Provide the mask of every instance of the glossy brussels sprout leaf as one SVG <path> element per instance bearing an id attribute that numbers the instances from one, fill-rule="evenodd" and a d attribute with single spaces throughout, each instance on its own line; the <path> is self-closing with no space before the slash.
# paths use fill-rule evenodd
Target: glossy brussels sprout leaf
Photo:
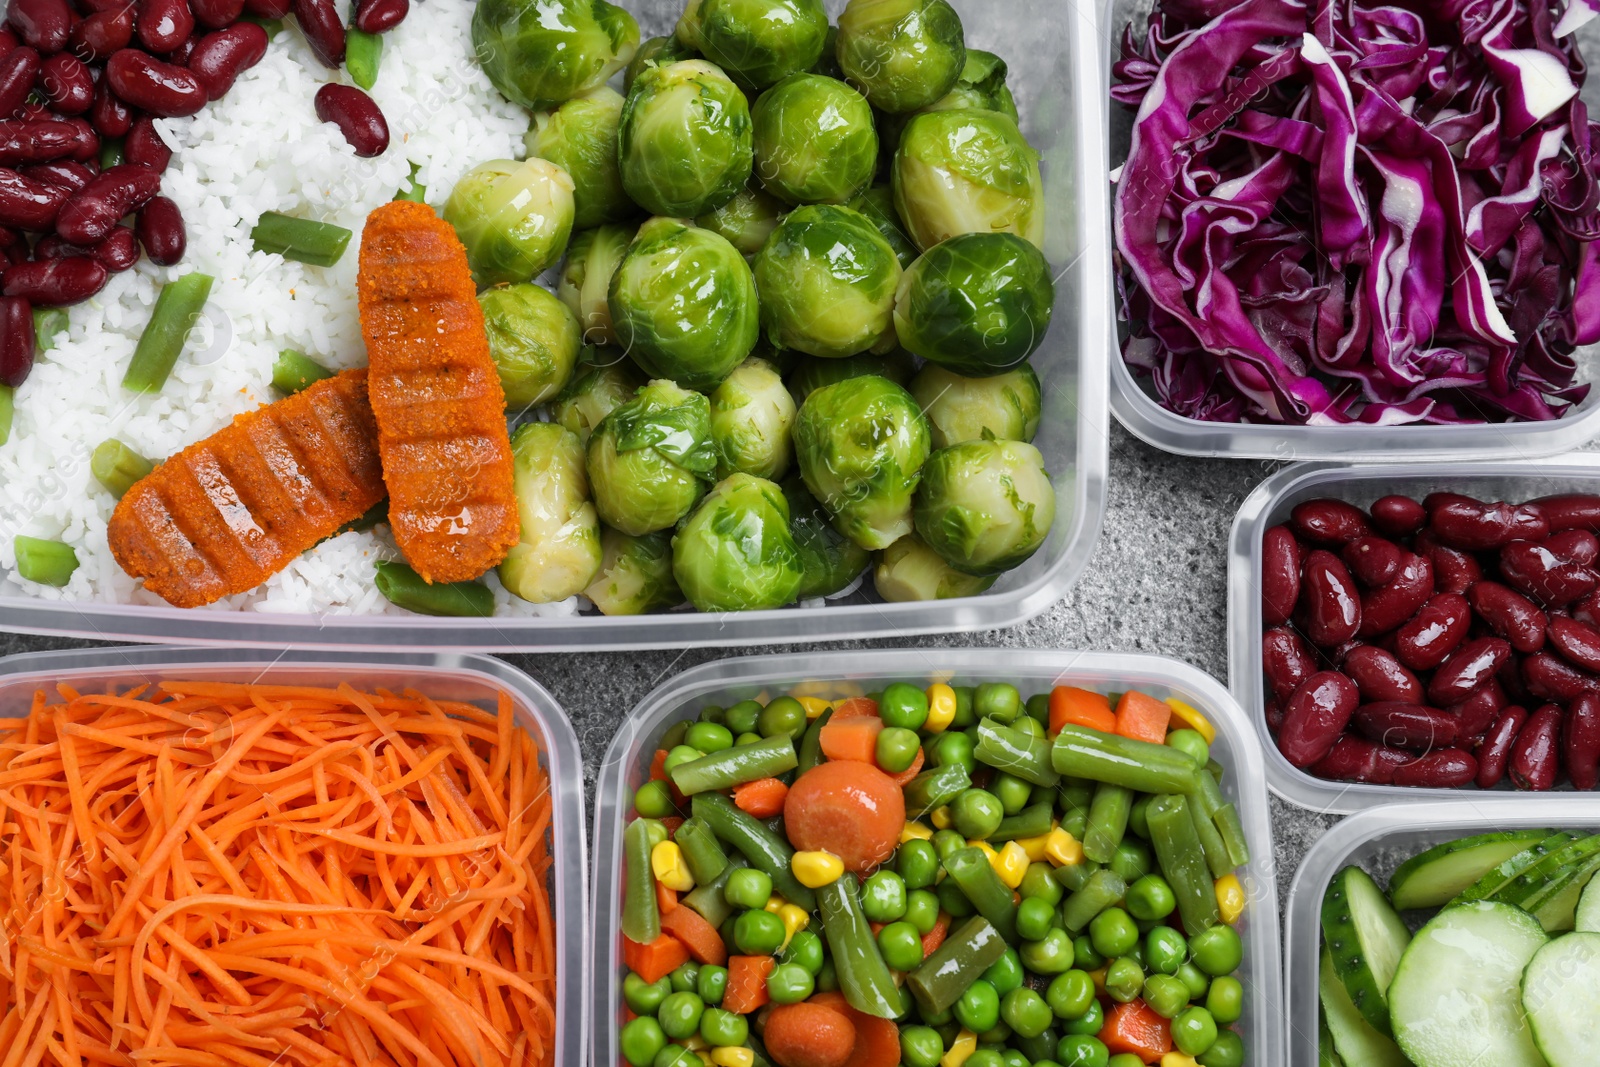
<path id="1" fill-rule="evenodd" d="M 915 504 L 915 530 L 954 569 L 980 576 L 997 575 L 1026 561 L 1042 544 L 1055 517 L 1055 495 L 1038 449 L 1025 442 L 986 439 L 966 442 L 933 452 L 925 465 Z"/>
<path id="2" fill-rule="evenodd" d="M 904 128 L 892 164 L 891 173 L 896 209 L 914 242 L 924 251 L 950 237 L 966 233 L 1013 233 L 1042 248 L 1045 209 L 1038 154 L 1023 138 L 1014 120 L 996 111 L 961 109 L 927 112 L 914 116 Z"/>
<path id="3" fill-rule="evenodd" d="M 847 379 L 811 392 L 797 414 L 794 436 L 796 462 L 806 485 L 833 516 L 836 528 L 862 547 L 871 550 L 885 547 L 912 530 L 911 502 L 929 451 L 928 425 L 913 397 L 902 387 L 886 379 L 871 375 Z"/>
<path id="4" fill-rule="evenodd" d="M 709 389 L 726 377 L 750 352 L 759 334 L 759 307 L 751 266 L 725 238 L 674 219 L 656 218 L 645 223 L 610 281 L 609 304 L 618 341 L 638 364 L 654 377 L 668 378 L 690 388 Z"/>
<path id="5" fill-rule="evenodd" d="M 740 82 L 758 90 L 771 85 L 790 74 L 810 68 L 820 59 L 830 25 L 821 0 L 690 0 L 675 30 L 679 42 L 697 50 Z"/>
<path id="6" fill-rule="evenodd" d="M 896 333 L 902 346 L 930 361 L 971 376 L 994 375 L 1022 363 L 1039 347 L 1049 327 L 1055 293 L 1047 261 L 1035 246 L 1011 234 L 966 234 L 949 239 L 927 251 L 905 271 L 897 291 L 894 318 Z"/>
<path id="7" fill-rule="evenodd" d="M 504 390 L 508 409 L 515 410 L 544 402 L 558 395 L 572 376 L 581 346 L 579 324 L 569 309 L 550 292 L 529 282 L 486 290 L 478 296 L 491 352 Z"/>
<path id="8" fill-rule="evenodd" d="M 602 0 L 478 0 L 470 28 L 475 54 L 492 84 L 510 101 L 531 110 L 545 110 L 600 85 L 629 62 L 641 38 L 636 21 L 626 10 Z"/>
<path id="9" fill-rule="evenodd" d="M 573 234 L 561 273 L 556 294 L 578 320 L 585 344 L 614 345 L 618 343 L 609 306 L 610 280 L 636 233 L 636 227 L 623 224 L 612 224 Z"/>
<path id="10" fill-rule="evenodd" d="M 765 360 L 750 358 L 740 365 L 710 394 L 711 428 L 718 455 L 717 474 L 720 479 L 735 473 L 746 473 L 773 480 L 781 478 L 789 466 L 791 455 L 790 432 L 797 408 L 778 373 Z"/>
<path id="11" fill-rule="evenodd" d="M 849 206 L 860 212 L 870 220 L 893 249 L 902 268 L 908 267 L 919 256 L 919 251 L 906 232 L 895 209 L 892 190 L 886 183 L 870 187 L 850 202 Z"/>
<path id="12" fill-rule="evenodd" d="M 947 94 L 956 84 L 966 60 L 961 18 L 945 0 L 850 0 L 838 20 L 837 58 L 847 79 L 861 88 L 873 106 L 890 113 L 903 113 L 925 108 Z"/>
<path id="13" fill-rule="evenodd" d="M 968 49 L 964 66 L 956 85 L 950 92 L 930 106 L 927 110 L 947 110 L 974 108 L 1001 112 L 1016 122 L 1019 118 L 1013 97 L 1006 83 L 1008 71 L 1005 62 L 998 56 L 987 51 Z"/>
<path id="14" fill-rule="evenodd" d="M 874 574 L 875 589 L 883 599 L 890 602 L 910 602 L 976 596 L 990 588 L 996 580 L 995 576 L 979 577 L 956 571 L 915 534 L 910 533 L 881 552 Z"/>
<path id="15" fill-rule="evenodd" d="M 795 204 L 848 202 L 870 183 L 877 165 L 878 139 L 870 106 L 862 95 L 842 81 L 806 73 L 790 75 L 761 95 L 752 109 L 754 161 L 754 173 L 766 189 L 784 201 Z"/>
<path id="16" fill-rule="evenodd" d="M 708 485 L 717 463 L 711 438 L 709 404 L 705 396 L 679 387 L 671 381 L 655 380 L 643 387 L 634 399 L 611 411 L 594 431 L 587 445 L 587 469 L 598 514 L 606 524 L 635 537 L 667 528 L 689 513 Z"/>
<path id="17" fill-rule="evenodd" d="M 752 128 L 746 97 L 718 67 L 704 60 L 686 60 L 642 70 L 625 102 L 619 130 L 619 161 L 624 188 L 632 199 L 656 216 L 693 217 L 717 208 L 732 199 L 749 181 L 752 164 Z"/>
<path id="18" fill-rule="evenodd" d="M 726 239 L 747 258 L 757 254 L 788 210 L 787 206 L 758 187 L 749 186 L 721 207 L 695 219 L 696 226 L 713 231 Z"/>
<path id="19" fill-rule="evenodd" d="M 480 289 L 501 283 L 529 281 L 563 256 L 574 222 L 573 181 L 563 168 L 545 159 L 531 159 L 523 161 L 491 160 L 472 168 L 455 184 L 441 215 L 452 225 L 466 249 L 473 277 Z"/>
<path id="20" fill-rule="evenodd" d="M 607 415 L 633 398 L 646 381 L 618 349 L 588 347 L 583 350 L 571 381 L 551 406 L 551 419 L 574 432 L 586 446 L 594 429 Z"/>
<path id="21" fill-rule="evenodd" d="M 853 209 L 828 205 L 810 205 L 796 209 L 785 217 L 756 258 L 754 268 L 762 325 L 771 344 L 818 356 L 836 358 L 895 344 L 892 329 L 894 296 L 902 272 L 894 251 L 868 218 Z"/>
<path id="22" fill-rule="evenodd" d="M 866 353 L 842 359 L 805 356 L 790 374 L 788 380 L 789 389 L 797 404 L 803 403 L 806 397 L 819 388 L 851 378 L 872 375 L 885 378 L 903 387 L 911 381 L 916 369 L 915 358 L 901 348 L 884 353 Z"/>
<path id="23" fill-rule="evenodd" d="M 789 506 L 790 530 L 800 557 L 802 579 L 797 595 L 801 599 L 833 596 L 851 585 L 871 563 L 870 553 L 834 529 L 830 517 L 798 476 L 784 480 L 781 487 Z"/>
<path id="24" fill-rule="evenodd" d="M 552 161 L 567 171 L 573 182 L 574 228 L 580 230 L 637 216 L 640 212 L 622 187 L 617 157 L 617 134 L 624 98 L 613 89 L 603 86 L 563 103 L 557 110 L 536 114 L 523 142 L 528 155 Z"/>
<path id="25" fill-rule="evenodd" d="M 649 65 L 662 66 L 682 60 L 696 58 L 695 50 L 682 44 L 673 35 L 649 38 L 640 45 L 627 65 L 624 76 L 624 94 L 630 92 L 639 74 Z"/>
<path id="26" fill-rule="evenodd" d="M 780 488 L 771 481 L 738 472 L 717 484 L 676 532 L 672 541 L 674 575 L 687 598 L 701 611 L 761 610 L 780 607 L 795 600 L 802 576 L 799 554 L 790 533 L 788 506 Z"/>
<path id="27" fill-rule="evenodd" d="M 933 364 L 926 365 L 911 382 L 909 389 L 922 408 L 929 422 L 931 442 L 935 450 L 986 437 L 1031 442 L 1040 422 L 1042 399 L 1040 382 L 1032 367 L 1025 363 L 1012 370 L 990 377 L 965 377 Z"/>
<path id="28" fill-rule="evenodd" d="M 602 559 L 598 573 L 583 592 L 604 615 L 613 616 L 642 614 L 681 603 L 684 599 L 672 571 L 671 535 L 665 531 L 634 537 L 606 527 L 601 533 Z"/>
<path id="29" fill-rule="evenodd" d="M 589 500 L 583 447 L 574 433 L 554 423 L 527 423 L 518 428 L 511 438 L 515 487 L 520 523 L 520 539 L 497 568 L 500 580 L 511 593 L 533 603 L 547 603 L 564 600 L 582 591 L 593 579 L 601 563 L 600 531 L 595 509 Z"/>

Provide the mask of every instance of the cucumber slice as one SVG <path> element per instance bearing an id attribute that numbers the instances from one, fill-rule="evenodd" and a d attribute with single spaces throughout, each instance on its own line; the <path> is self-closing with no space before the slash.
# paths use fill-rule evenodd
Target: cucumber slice
<path id="1" fill-rule="evenodd" d="M 1531 867 L 1550 853 L 1576 839 L 1579 835 L 1569 832 L 1558 832 L 1535 845 L 1519 853 L 1487 872 L 1470 888 L 1454 899 L 1451 903 L 1464 903 L 1481 899 L 1489 899 L 1511 880 Z"/>
<path id="2" fill-rule="evenodd" d="M 1321 914 L 1324 942 L 1338 974 L 1358 1011 L 1379 1033 L 1390 1033 L 1389 1011 L 1386 993 L 1402 954 L 1410 940 L 1410 932 L 1377 884 L 1360 867 L 1348 866 L 1336 874 L 1325 893 Z"/>
<path id="3" fill-rule="evenodd" d="M 1325 1019 L 1319 1019 L 1319 1050 L 1318 1067 L 1345 1067 L 1334 1045 L 1333 1040 Z"/>
<path id="4" fill-rule="evenodd" d="M 1555 832 L 1547 829 L 1530 829 L 1478 835 L 1446 842 L 1414 856 L 1396 870 L 1389 883 L 1390 896 L 1394 907 L 1400 910 L 1440 907 L 1471 887 L 1497 866 L 1551 836 Z"/>
<path id="5" fill-rule="evenodd" d="M 1521 1005 L 1520 982 L 1527 963 L 1548 939 L 1535 919 L 1515 907 L 1491 901 L 1478 901 L 1445 909 L 1418 931 L 1404 954 L 1388 995 L 1396 1041 L 1417 1067 L 1547 1067 L 1536 1048 Z"/>
<path id="6" fill-rule="evenodd" d="M 1319 996 L 1323 1009 L 1323 1022 L 1327 1039 L 1321 1044 L 1323 1066 L 1343 1062 L 1344 1067 L 1410 1067 L 1401 1051 L 1389 1037 L 1373 1028 L 1356 1008 L 1335 970 L 1331 953 L 1325 948 L 1322 953 L 1319 980 Z"/>
<path id="7" fill-rule="evenodd" d="M 1582 895 L 1600 868 L 1600 855 L 1575 868 L 1569 868 L 1560 880 L 1554 883 L 1548 891 L 1525 906 L 1539 921 L 1547 933 L 1556 933 L 1573 930 L 1575 923 L 1575 914 Z"/>
<path id="8" fill-rule="evenodd" d="M 1540 905 L 1551 893 L 1560 889 L 1569 877 L 1600 853 L 1600 835 L 1593 835 L 1569 842 L 1544 857 L 1527 870 L 1512 879 L 1493 895 L 1492 899 L 1518 907 L 1530 912 Z"/>
<path id="9" fill-rule="evenodd" d="M 1600 932 L 1571 934 L 1550 941 L 1535 953 L 1522 978 L 1522 999 L 1535 1042 L 1552 1067 L 1593 1067 L 1600 1045 Z"/>
<path id="10" fill-rule="evenodd" d="M 1591 880 L 1582 894 L 1575 916 L 1575 930 L 1582 932 L 1600 932 L 1600 878 Z"/>

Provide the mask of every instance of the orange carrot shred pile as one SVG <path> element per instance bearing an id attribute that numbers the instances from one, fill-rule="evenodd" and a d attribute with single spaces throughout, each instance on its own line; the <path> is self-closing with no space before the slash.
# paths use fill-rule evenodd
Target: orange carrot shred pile
<path id="1" fill-rule="evenodd" d="M 195 681 L 118 693 L 36 695 L 27 718 L 0 718 L 0 1025 L 0 1067 L 87 1063 L 229 1067 L 353 1065 L 531 1067 L 554 1063 L 555 948 L 549 895 L 551 797 L 534 739 L 514 724 L 509 698 L 494 712 L 417 694 Z"/>

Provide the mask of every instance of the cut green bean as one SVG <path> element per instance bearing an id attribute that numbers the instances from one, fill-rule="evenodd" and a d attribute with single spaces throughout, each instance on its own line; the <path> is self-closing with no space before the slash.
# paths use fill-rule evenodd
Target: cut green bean
<path id="1" fill-rule="evenodd" d="M 962 765 L 951 763 L 924 771 L 912 779 L 903 789 L 907 818 L 918 818 L 939 807 L 949 803 L 962 792 L 971 787 L 970 775 Z"/>
<path id="2" fill-rule="evenodd" d="M 408 565 L 395 561 L 381 561 L 376 564 L 375 585 L 381 594 L 396 605 L 419 614 L 455 617 L 490 617 L 494 611 L 494 596 L 487 587 L 477 582 L 427 583 Z"/>
<path id="3" fill-rule="evenodd" d="M 1226 845 L 1214 820 L 1214 816 L 1226 802 L 1215 779 L 1210 774 L 1197 774 L 1197 788 L 1186 795 L 1192 819 L 1213 878 L 1219 878 L 1231 871 L 1235 865 L 1231 859 Z"/>
<path id="4" fill-rule="evenodd" d="M 798 762 L 793 743 L 787 734 L 779 734 L 772 737 L 731 747 L 676 766 L 670 773 L 674 784 L 685 797 L 710 791 L 718 791 L 759 779 L 777 776 L 795 768 Z"/>
<path id="5" fill-rule="evenodd" d="M 1084 856 L 1098 863 L 1108 864 L 1125 835 L 1134 796 L 1133 791 L 1121 786 L 1103 783 L 1096 789 L 1091 805 L 1082 842 Z"/>
<path id="6" fill-rule="evenodd" d="M 334 536 L 349 532 L 369 530 L 380 523 L 386 522 L 388 517 L 388 502 L 387 497 L 371 507 L 359 517 L 341 526 Z"/>
<path id="7" fill-rule="evenodd" d="M 1125 738 L 1069 724 L 1062 727 L 1054 742 L 1051 754 L 1053 769 L 1062 774 L 1121 786 L 1141 792 L 1162 793 L 1185 793 L 1195 788 L 1199 770 L 1188 755 L 1171 747 Z"/>
<path id="8" fill-rule="evenodd" d="M 969 846 L 956 851 L 944 859 L 943 866 L 948 876 L 971 902 L 977 911 L 997 929 L 1007 941 L 1016 940 L 1016 910 L 1012 890 L 1001 881 L 983 850 Z"/>
<path id="9" fill-rule="evenodd" d="M 624 892 L 621 926 L 624 936 L 638 944 L 648 944 L 661 935 L 660 917 L 651 862 L 652 847 L 649 820 L 636 817 L 624 830 L 623 846 L 625 869 Z"/>
<path id="10" fill-rule="evenodd" d="M 251 232 L 252 241 L 256 251 L 281 254 L 284 258 L 324 267 L 332 266 L 340 260 L 353 234 L 351 230 L 336 225 L 298 218 L 275 212 L 264 212 Z"/>
<path id="11" fill-rule="evenodd" d="M 134 451 L 119 439 L 111 438 L 100 443 L 92 452 L 90 468 L 92 476 L 119 500 L 137 482 L 152 472 L 155 466 L 153 462 Z"/>
<path id="12" fill-rule="evenodd" d="M 383 41 L 380 35 L 367 33 L 352 26 L 347 29 L 345 64 L 353 82 L 362 89 L 370 91 L 377 80 L 383 49 Z"/>
<path id="13" fill-rule="evenodd" d="M 657 745 L 659 749 L 669 751 L 683 743 L 688 727 L 693 723 L 689 720 L 680 720 L 667 728 Z"/>
<path id="14" fill-rule="evenodd" d="M 797 880 L 790 867 L 793 849 L 782 837 L 763 823 L 737 808 L 728 797 L 719 793 L 700 793 L 691 798 L 691 814 L 707 823 L 716 836 L 739 851 L 751 864 L 771 876 L 775 890 L 787 900 L 809 911 L 816 907 L 816 894 Z"/>
<path id="15" fill-rule="evenodd" d="M 393 200 L 406 200 L 420 203 L 425 202 L 426 187 L 416 180 L 421 168 L 416 164 L 412 162 L 409 175 L 405 182 L 397 191 Z"/>
<path id="16" fill-rule="evenodd" d="M 1008 944 L 1000 934 L 982 915 L 971 918 L 948 936 L 941 946 L 907 976 L 907 983 L 926 1017 L 947 1011 L 984 972 L 1004 956 Z"/>
<path id="17" fill-rule="evenodd" d="M 798 753 L 797 772 L 802 775 L 823 761 L 820 738 L 821 730 L 832 717 L 833 709 L 829 707 L 811 721 L 802 737 Z"/>
<path id="18" fill-rule="evenodd" d="M 140 337 L 122 383 L 125 388 L 138 392 L 153 393 L 162 389 L 183 349 L 188 336 L 202 312 L 214 282 L 213 277 L 197 272 L 192 272 L 170 282 L 163 287 L 153 308 L 150 319 Z"/>
<path id="19" fill-rule="evenodd" d="M 1214 883 L 1185 797 L 1176 795 L 1162 795 L 1152 802 L 1148 810 L 1151 840 L 1161 872 L 1173 890 L 1185 929 L 1192 935 L 1209 928 L 1221 919 Z"/>
<path id="20" fill-rule="evenodd" d="M 334 372 L 299 352 L 291 349 L 281 350 L 273 365 L 271 383 L 274 389 L 287 396 L 297 393 L 313 383 L 333 376 Z"/>
<path id="21" fill-rule="evenodd" d="M 707 824 L 701 819 L 691 818 L 684 821 L 674 835 L 674 839 L 681 849 L 686 863 L 697 885 L 703 885 L 716 880 L 727 867 L 728 857 Z"/>
<path id="22" fill-rule="evenodd" d="M 36 351 L 41 353 L 49 351 L 55 347 L 56 337 L 69 329 L 70 321 L 66 310 L 62 308 L 38 308 L 33 310 L 33 319 Z"/>
<path id="23" fill-rule="evenodd" d="M 1126 892 L 1126 884 L 1122 878 L 1109 869 L 1100 869 L 1093 872 L 1080 888 L 1073 892 L 1061 906 L 1061 920 L 1066 929 L 1075 935 L 1083 931 L 1098 914 L 1122 900 Z"/>
<path id="24" fill-rule="evenodd" d="M 1101 864 L 1086 859 L 1076 864 L 1064 865 L 1054 869 L 1053 876 L 1068 892 L 1075 892 L 1082 888 L 1093 874 L 1102 868 Z"/>
<path id="25" fill-rule="evenodd" d="M 14 419 L 15 407 L 14 396 L 15 388 L 7 386 L 0 386 L 0 445 L 8 443 Z"/>
<path id="26" fill-rule="evenodd" d="M 1222 837 L 1231 863 L 1235 866 L 1243 866 L 1250 861 L 1251 853 L 1240 815 L 1232 802 L 1226 803 L 1213 814 L 1212 819 Z"/>
<path id="27" fill-rule="evenodd" d="M 66 585 L 79 564 L 75 551 L 68 545 L 62 542 L 17 535 L 14 540 L 17 575 L 25 580 L 58 587 Z"/>
<path id="28" fill-rule="evenodd" d="M 681 898 L 680 905 L 692 908 L 714 927 L 720 927 L 735 911 L 735 907 L 726 901 L 724 890 L 734 871 L 751 866 L 740 855 L 728 857 L 726 866 L 716 878 L 700 885 Z"/>
<path id="29" fill-rule="evenodd" d="M 979 721 L 974 756 L 978 761 L 1040 787 L 1056 788 L 1061 776 L 1051 765 L 1051 745 L 1046 738 L 1032 735 L 1014 727 L 1002 725 L 990 719 Z"/>
<path id="30" fill-rule="evenodd" d="M 121 163 L 124 157 L 123 143 L 120 138 L 108 138 L 102 142 L 99 154 L 99 166 L 102 171 Z"/>
<path id="31" fill-rule="evenodd" d="M 245 14 L 240 17 L 239 21 L 251 22 L 260 26 L 267 32 L 269 39 L 283 29 L 284 23 L 283 19 Z"/>
<path id="32" fill-rule="evenodd" d="M 816 895 L 831 956 L 836 969 L 840 990 L 851 1007 L 866 1014 L 885 1019 L 894 1019 L 902 1013 L 901 996 L 860 904 L 857 881 L 854 875 L 848 873 L 818 890 Z"/>
<path id="33" fill-rule="evenodd" d="M 993 845 L 1012 840 L 1042 836 L 1050 832 L 1053 815 L 1053 805 L 1048 800 L 1029 806 L 1016 814 L 1003 819 L 994 833 L 990 834 L 987 840 Z"/>

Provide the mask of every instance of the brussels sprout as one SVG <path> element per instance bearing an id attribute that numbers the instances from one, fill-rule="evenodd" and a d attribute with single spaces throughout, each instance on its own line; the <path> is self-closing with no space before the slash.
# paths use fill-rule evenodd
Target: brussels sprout
<path id="1" fill-rule="evenodd" d="M 723 68 L 733 78 L 759 91 L 789 75 L 812 67 L 822 55 L 830 25 L 821 0 L 690 0 L 676 27 L 677 40 Z"/>
<path id="2" fill-rule="evenodd" d="M 601 535 L 603 555 L 599 571 L 583 592 L 603 614 L 610 616 L 641 614 L 681 603 L 684 599 L 672 571 L 671 535 L 663 531 L 636 537 L 605 527 Z"/>
<path id="3" fill-rule="evenodd" d="M 921 406 L 929 422 L 931 443 L 935 449 L 989 437 L 1005 440 L 1032 441 L 1041 417 L 1042 396 L 1039 380 L 1032 367 L 1025 363 L 1012 370 L 996 376 L 975 378 L 962 376 L 933 364 L 924 367 L 911 382 L 909 389 Z"/>
<path id="4" fill-rule="evenodd" d="M 1006 63 L 998 55 L 982 50 L 968 49 L 964 66 L 954 88 L 926 110 L 949 110 L 971 108 L 997 111 L 1018 122 L 1018 114 L 1013 97 L 1006 83 L 1008 71 Z"/>
<path id="5" fill-rule="evenodd" d="M 515 489 L 520 522 L 520 539 L 499 565 L 498 574 L 505 587 L 516 596 L 536 604 L 563 600 L 582 591 L 593 579 L 601 563 L 600 531 L 595 509 L 589 501 L 583 447 L 574 433 L 553 423 L 530 423 L 520 426 L 511 438 Z"/>
<path id="6" fill-rule="evenodd" d="M 830 517 L 798 476 L 784 480 L 781 487 L 789 506 L 790 530 L 800 556 L 802 579 L 797 595 L 801 599 L 832 596 L 850 585 L 871 563 L 871 554 L 834 529 Z"/>
<path id="7" fill-rule="evenodd" d="M 630 13 L 603 0 L 478 0 L 470 28 L 475 53 L 491 83 L 507 99 L 531 110 L 545 110 L 605 83 L 609 77 L 628 63 L 640 40 L 638 25 Z"/>
<path id="8" fill-rule="evenodd" d="M 578 435 L 580 441 L 587 445 L 592 432 L 607 415 L 633 398 L 645 382 L 625 355 L 616 349 L 585 347 L 571 381 L 550 407 L 553 420 Z"/>
<path id="9" fill-rule="evenodd" d="M 917 258 L 919 251 L 904 230 L 894 206 L 892 190 L 886 183 L 870 187 L 850 202 L 849 206 L 860 212 L 869 219 L 893 249 L 902 268 L 908 267 Z"/>
<path id="10" fill-rule="evenodd" d="M 777 372 L 765 360 L 750 358 L 740 365 L 710 395 L 712 436 L 718 452 L 717 474 L 720 479 L 741 472 L 769 479 L 781 478 L 789 466 L 791 455 L 790 431 L 797 407 Z"/>
<path id="11" fill-rule="evenodd" d="M 928 458 L 915 502 L 915 527 L 926 543 L 957 571 L 980 576 L 995 575 L 1022 564 L 1039 548 L 1048 533 L 1055 514 L 1055 495 L 1038 449 L 1026 442 L 985 439 L 966 442 L 936 451 Z"/>
<path id="12" fill-rule="evenodd" d="M 630 92 L 639 74 L 649 65 L 661 66 L 687 59 L 696 58 L 697 53 L 677 40 L 674 35 L 650 38 L 641 44 L 628 64 L 624 76 L 624 94 Z"/>
<path id="13" fill-rule="evenodd" d="M 738 472 L 719 482 L 675 533 L 672 543 L 674 576 L 689 600 L 701 611 L 761 610 L 780 607 L 794 601 L 802 579 L 800 556 L 789 530 L 789 508 L 780 488 L 769 480 Z"/>
<path id="14" fill-rule="evenodd" d="M 669 381 L 655 380 L 640 389 L 635 398 L 610 412 L 595 429 L 587 445 L 587 469 L 599 517 L 619 531 L 636 536 L 668 528 L 689 513 L 704 492 L 715 469 L 716 458 L 710 430 L 709 402 L 704 395 L 686 390 Z"/>
<path id="15" fill-rule="evenodd" d="M 753 158 L 751 121 L 746 97 L 718 67 L 704 60 L 686 60 L 642 70 L 625 102 L 620 123 L 618 149 L 623 186 L 631 198 L 654 215 L 674 217 L 695 217 L 729 202 L 750 179 Z"/>
<path id="16" fill-rule="evenodd" d="M 1043 341 L 1052 315 L 1054 292 L 1048 262 L 1035 246 L 1014 235 L 970 233 L 948 239 L 927 251 L 904 272 L 896 296 L 894 323 L 900 344 L 919 356 L 959 372 L 979 377 L 999 373 L 1025 361 Z"/>
<path id="17" fill-rule="evenodd" d="M 756 258 L 754 270 L 762 323 L 772 344 L 823 357 L 842 357 L 875 348 L 884 349 L 894 346 L 892 307 L 902 271 L 893 249 L 867 217 L 850 208 L 827 205 L 807 205 L 787 214 Z"/>
<path id="18" fill-rule="evenodd" d="M 968 575 L 954 569 L 915 534 L 911 532 L 881 552 L 874 576 L 875 589 L 886 602 L 904 602 L 957 598 L 979 595 L 992 586 L 997 578 Z"/>
<path id="19" fill-rule="evenodd" d="M 618 344 L 609 304 L 609 283 L 637 231 L 632 225 L 612 224 L 573 234 L 560 276 L 556 294 L 578 320 L 585 343 L 603 345 Z"/>
<path id="20" fill-rule="evenodd" d="M 616 90 L 603 86 L 567 101 L 554 111 L 537 113 L 523 141 L 529 156 L 546 159 L 564 168 L 573 180 L 574 228 L 581 230 L 637 216 L 640 211 L 623 190 L 617 158 L 617 131 L 624 99 Z"/>
<path id="21" fill-rule="evenodd" d="M 530 283 L 493 288 L 478 295 L 490 348 L 510 410 L 542 403 L 558 394 L 571 378 L 581 345 L 579 323 L 565 305 L 548 291 Z"/>
<path id="22" fill-rule="evenodd" d="M 750 266 L 726 239 L 708 230 L 691 227 L 676 219 L 654 218 L 644 224 L 609 283 L 609 304 L 618 341 L 647 373 L 696 389 L 710 389 L 725 377 L 750 353 L 759 333 L 759 304 Z"/>
<path id="23" fill-rule="evenodd" d="M 759 252 L 788 209 L 786 205 L 759 188 L 753 185 L 747 187 L 724 205 L 695 219 L 696 225 L 714 232 L 725 238 L 748 259 Z"/>
<path id="24" fill-rule="evenodd" d="M 847 379 L 811 392 L 799 409 L 794 430 L 795 455 L 804 483 L 832 514 L 836 528 L 864 549 L 882 549 L 912 529 L 911 504 L 929 448 L 928 425 L 911 394 L 887 379 L 871 375 Z"/>
<path id="25" fill-rule="evenodd" d="M 846 203 L 870 183 L 877 165 L 878 143 L 871 108 L 863 96 L 842 81 L 804 72 L 787 77 L 759 97 L 752 111 L 755 175 L 769 192 L 789 203 Z"/>
<path id="26" fill-rule="evenodd" d="M 525 161 L 491 160 L 472 168 L 454 185 L 441 216 L 452 225 L 466 250 L 473 277 L 479 288 L 507 282 L 527 282 L 563 256 L 574 222 L 573 181 L 563 168 L 545 159 L 530 159 Z"/>
<path id="27" fill-rule="evenodd" d="M 863 353 L 856 356 L 840 359 L 805 356 L 789 376 L 788 387 L 797 404 L 803 403 L 806 397 L 819 388 L 851 378 L 872 375 L 883 377 L 903 387 L 910 382 L 916 370 L 916 359 L 902 349 L 895 349 L 885 353 Z"/>
<path id="28" fill-rule="evenodd" d="M 956 84 L 965 63 L 964 34 L 959 16 L 945 0 L 850 0 L 838 20 L 837 56 L 841 68 L 852 83 L 860 87 L 873 106 L 890 113 L 903 113 L 925 108 L 947 94 Z"/>
<path id="29" fill-rule="evenodd" d="M 890 168 L 896 209 L 914 242 L 924 251 L 950 237 L 966 233 L 1013 233 L 1042 248 L 1044 228 L 1043 187 L 1037 152 L 1024 140 L 1014 120 L 997 111 L 962 109 L 919 113 L 906 124 Z"/>

